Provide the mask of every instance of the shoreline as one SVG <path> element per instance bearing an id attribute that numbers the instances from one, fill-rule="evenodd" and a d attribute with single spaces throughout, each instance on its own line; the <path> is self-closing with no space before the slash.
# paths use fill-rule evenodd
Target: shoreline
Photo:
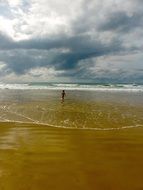
<path id="1" fill-rule="evenodd" d="M 81 128 L 69 127 L 63 126 L 59 126 L 43 123 L 37 122 L 33 123 L 31 122 L 15 121 L 0 121 L 0 125 L 1 123 L 4 124 L 9 124 L 7 125 L 14 124 L 29 125 L 36 126 L 40 127 L 40 126 L 44 127 L 45 125 L 45 127 L 54 128 L 62 129 L 73 130 L 79 130 L 94 131 L 114 131 L 129 129 L 138 128 L 142 128 L 143 126 L 143 124 L 139 124 L 132 126 L 134 125 L 130 126 L 125 126 L 114 128 L 98 128 L 100 127 L 96 128 L 97 127 L 89 128 L 84 128 L 86 127 Z"/>

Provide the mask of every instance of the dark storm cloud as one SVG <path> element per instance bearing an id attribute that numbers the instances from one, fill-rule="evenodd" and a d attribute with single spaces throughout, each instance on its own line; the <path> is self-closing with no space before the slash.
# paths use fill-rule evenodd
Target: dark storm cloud
<path id="1" fill-rule="evenodd" d="M 71 34 L 66 33 L 60 31 L 52 35 L 48 35 L 50 34 L 38 36 L 37 34 L 32 37 L 32 32 L 35 34 L 33 29 L 29 30 L 24 29 L 28 26 L 25 14 L 32 4 L 25 0 L 20 6 L 23 11 L 22 15 L 24 15 L 26 19 L 24 19 L 13 28 L 19 33 L 25 31 L 25 34 L 31 34 L 31 38 L 24 40 L 16 41 L 8 36 L 4 33 L 0 32 L 0 61 L 5 63 L 4 69 L 8 72 L 13 72 L 19 75 L 25 74 L 31 69 L 42 67 L 52 67 L 56 70 L 60 70 L 65 71 L 64 76 L 74 77 L 83 79 L 90 78 L 95 79 L 100 78 L 97 73 L 93 74 L 87 69 L 96 63 L 96 59 L 103 56 L 112 56 L 122 54 L 131 54 L 136 51 L 142 51 L 142 49 L 133 44 L 125 45 L 125 40 L 128 39 L 128 33 L 132 33 L 137 28 L 143 29 L 143 14 L 142 9 L 136 9 L 143 4 L 140 0 L 136 0 L 135 7 L 136 11 L 130 14 L 125 10 L 113 10 L 112 5 L 112 0 L 110 6 L 104 10 L 101 5 L 97 8 L 95 3 L 84 0 L 80 8 L 82 11 L 76 18 L 69 22 Z M 103 68 L 99 71 L 104 79 L 121 77 L 125 79 L 126 72 L 122 70 L 117 70 L 117 74 Z M 4 9 L 0 6 L 0 10 L 3 9 L 2 15 L 10 18 L 11 11 L 8 7 Z M 138 40 L 138 32 L 133 40 L 129 38 L 129 42 Z M 94 63 L 88 61 L 94 57 Z M 106 8 L 106 3 L 110 4 L 109 2 L 103 1 Z M 87 66 L 82 63 L 87 60 Z M 112 11 L 108 10 L 112 7 Z M 132 4 L 135 1 L 131 1 Z M 104 14 L 104 17 L 100 16 Z M 43 28 L 43 31 L 47 29 Z M 37 30 L 39 29 L 37 25 Z M 40 37 L 45 36 L 47 37 Z"/>
<path id="2" fill-rule="evenodd" d="M 15 43 L 11 38 L 6 35 L 2 33 L 0 33 L 0 50 L 4 50 L 7 49 L 5 50 L 12 49 L 16 48 L 16 44 Z"/>
<path id="3" fill-rule="evenodd" d="M 47 57 L 41 52 L 39 52 L 32 50 L 29 51 L 25 50 L 20 50 L 16 49 L 18 50 L 2 51 L 0 53 L 0 60 L 7 64 L 5 64 L 5 70 L 7 70 L 9 72 L 13 72 L 17 74 L 18 75 L 24 74 L 25 73 L 32 68 L 38 67 L 44 65 L 46 65 L 48 59 L 46 60 Z M 42 58 L 39 57 L 42 55 Z"/>
<path id="4" fill-rule="evenodd" d="M 90 2 L 86 0 L 84 0 L 82 4 L 82 14 L 75 20 L 73 22 L 72 28 L 75 33 L 82 33 L 92 31 L 98 32 L 112 31 L 116 30 L 116 32 L 127 32 L 131 30 L 131 31 L 139 27 L 143 27 L 143 1 L 141 0 L 131 0 L 127 1 L 124 3 L 119 1 L 115 2 L 116 1 L 109 2 L 104 1 L 96 4 L 97 1 Z M 134 6 L 134 9 L 130 12 L 130 8 L 126 7 L 127 8 L 124 7 L 127 2 L 129 6 L 130 5 Z M 117 4 L 118 6 L 119 5 L 120 7 L 119 11 L 117 6 Z M 105 8 L 107 3 L 107 8 Z"/>
<path id="5" fill-rule="evenodd" d="M 75 71 L 80 68 L 78 68 L 78 62 L 88 59 L 106 55 L 113 55 L 126 50 L 122 45 L 121 41 L 117 40 L 114 40 L 107 44 L 101 43 L 99 40 L 93 39 L 89 35 L 68 37 L 62 37 L 47 39 L 33 39 L 25 41 L 15 42 L 3 35 L 1 35 L 3 42 L 3 46 L 1 42 L 1 45 L 3 48 L 8 50 L 0 55 L 0 60 L 6 63 L 5 69 L 20 75 L 26 73 L 32 68 L 41 67 L 53 67 L 57 70 L 65 70 L 70 77 L 75 75 L 76 77 L 85 75 L 86 68 L 81 70 Z M 66 48 L 70 51 L 62 52 L 60 48 Z M 92 64 L 88 63 L 89 68 Z M 72 72 L 74 68 L 75 72 Z"/>
<path id="6" fill-rule="evenodd" d="M 35 67 L 52 66 L 57 70 L 65 70 L 76 69 L 79 61 L 95 57 L 103 56 L 104 55 L 113 54 L 124 50 L 120 41 L 115 40 L 106 45 L 100 42 L 99 40 L 93 39 L 88 35 L 81 36 L 65 37 L 60 37 L 53 39 L 33 39 L 25 41 L 15 42 L 5 36 L 1 35 L 1 39 L 2 43 L 0 45 L 1 49 L 7 49 L 5 55 L 1 55 L 0 60 L 5 62 L 7 65 L 7 67 L 17 74 L 21 74 L 26 72 L 30 69 Z M 62 53 L 62 48 L 69 50 Z"/>
<path id="7" fill-rule="evenodd" d="M 110 30 L 108 31 L 115 30 L 121 32 L 126 32 L 124 33 L 131 31 L 132 31 L 137 28 L 139 27 L 143 27 L 143 13 L 137 13 L 132 15 L 128 15 L 127 13 L 123 11 L 118 11 L 120 12 L 115 12 L 108 15 L 106 19 L 105 19 L 103 23 L 102 23 L 98 26 L 99 30 L 106 31 Z"/>
<path id="8" fill-rule="evenodd" d="M 118 52 L 123 51 L 124 47 L 123 48 L 119 41 L 115 41 L 111 43 L 107 46 L 99 42 L 94 42 L 89 41 L 88 43 L 84 43 L 83 41 L 77 43 L 77 47 L 76 44 L 76 40 L 72 42 L 74 43 L 72 44 L 71 45 L 71 49 L 72 51 L 68 53 L 61 54 L 58 56 L 56 61 L 57 63 L 59 62 L 62 64 L 57 65 L 57 68 L 66 70 L 69 69 L 74 69 L 76 68 L 79 61 L 85 60 L 91 58 L 95 57 L 94 58 L 105 55 L 111 54 L 115 54 Z"/>

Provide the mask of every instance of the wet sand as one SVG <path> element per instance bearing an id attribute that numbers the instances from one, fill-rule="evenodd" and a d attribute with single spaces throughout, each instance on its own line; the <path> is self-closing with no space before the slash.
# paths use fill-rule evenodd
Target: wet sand
<path id="1" fill-rule="evenodd" d="M 93 93 L 89 94 L 77 92 L 75 97 L 73 92 L 68 92 L 68 97 L 63 105 L 58 98 L 59 92 L 40 91 L 34 94 L 30 91 L 2 91 L 0 99 L 0 115 L 1 119 L 0 128 L 0 189 L 9 190 L 39 190 L 56 189 L 61 190 L 65 189 L 78 190 L 82 189 L 89 190 L 93 189 L 102 190 L 138 190 L 143 189 L 142 177 L 143 173 L 143 121 L 142 116 L 143 110 L 142 103 L 142 94 L 103 94 Z"/>
<path id="2" fill-rule="evenodd" d="M 0 123 L 0 189 L 13 190 L 17 189 L 20 190 L 61 189 L 87 189 L 85 190 L 92 189 L 123 190 L 127 189 L 132 190 L 142 189 L 143 157 L 143 128 L 131 129 L 125 129 L 121 131 L 90 131 L 65 129 L 51 128 L 46 126 L 12 123 Z"/>

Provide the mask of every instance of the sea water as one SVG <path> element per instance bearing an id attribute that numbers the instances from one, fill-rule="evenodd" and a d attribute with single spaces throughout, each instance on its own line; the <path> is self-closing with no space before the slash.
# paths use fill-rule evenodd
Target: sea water
<path id="1" fill-rule="evenodd" d="M 83 90 L 90 91 L 88 90 L 95 91 L 136 91 L 143 91 L 143 84 L 131 83 L 130 84 L 124 83 L 120 84 L 116 83 L 113 84 L 109 83 L 57 83 L 51 82 L 53 83 L 43 82 L 35 82 L 31 83 L 14 83 L 10 84 L 6 83 L 0 83 L 0 89 L 45 89 L 62 90 L 62 89 L 69 90 Z"/>

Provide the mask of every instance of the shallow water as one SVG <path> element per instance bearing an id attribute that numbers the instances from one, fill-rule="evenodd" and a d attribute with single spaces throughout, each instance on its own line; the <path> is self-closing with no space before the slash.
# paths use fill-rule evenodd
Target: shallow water
<path id="1" fill-rule="evenodd" d="M 143 189 L 142 177 L 143 173 L 143 121 L 142 117 L 143 109 L 142 102 L 143 98 L 143 94 L 139 93 L 106 93 L 74 91 L 68 91 L 65 102 L 61 104 L 60 95 L 60 91 L 51 91 L 43 90 L 39 91 L 11 90 L 2 90 L 0 98 L 0 166 L 0 189 L 9 190 L 39 190 L 56 189 L 61 190 L 65 189 L 78 190 L 82 189 L 89 190 L 93 189 L 102 190 L 138 190 Z"/>
<path id="2" fill-rule="evenodd" d="M 65 102 L 61 104 L 60 95 L 61 91 L 40 90 L 4 90 L 1 91 L 0 104 L 0 121 L 14 121 L 35 123 L 44 124 L 56 127 L 65 128 L 70 128 L 102 130 L 122 129 L 130 127 L 140 127 L 143 123 L 143 119 L 142 115 L 143 111 L 143 93 L 135 93 L 105 92 L 95 92 L 73 91 L 67 91 L 67 96 Z"/>

